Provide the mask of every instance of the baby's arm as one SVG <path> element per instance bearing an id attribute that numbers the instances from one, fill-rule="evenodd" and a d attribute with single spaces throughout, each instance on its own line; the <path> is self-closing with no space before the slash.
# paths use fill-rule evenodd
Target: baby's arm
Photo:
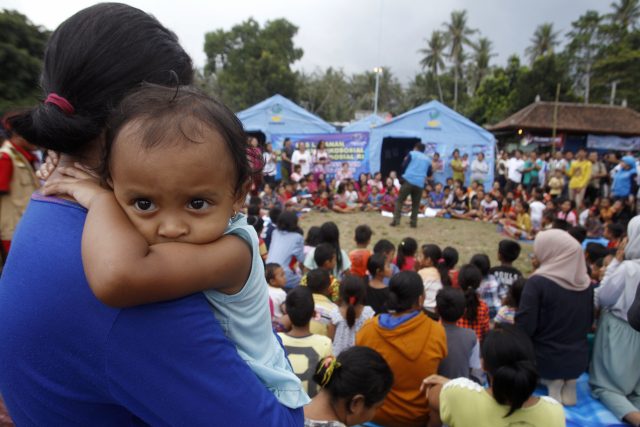
<path id="1" fill-rule="evenodd" d="M 251 269 L 251 252 L 249 246 L 236 236 L 225 236 L 210 244 L 200 245 L 181 243 L 164 243 L 150 246 L 129 220 L 110 190 L 100 187 L 95 178 L 82 170 L 71 168 L 59 168 L 64 178 L 47 183 L 43 191 L 47 194 L 68 194 L 89 210 L 85 224 L 82 240 L 83 265 L 90 285 L 97 298 L 109 306 L 124 307 L 178 298 L 208 289 L 215 288 L 222 292 L 232 294 L 238 292 L 246 281 Z"/>

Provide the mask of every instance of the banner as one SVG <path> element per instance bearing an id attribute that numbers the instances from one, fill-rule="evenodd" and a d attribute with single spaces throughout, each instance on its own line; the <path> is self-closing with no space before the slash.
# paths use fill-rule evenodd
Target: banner
<path id="1" fill-rule="evenodd" d="M 369 172 L 369 166 L 366 157 L 366 152 L 369 140 L 369 132 L 352 132 L 350 133 L 312 134 L 271 134 L 271 140 L 274 151 L 281 152 L 285 138 L 290 138 L 294 147 L 301 143 L 305 144 L 308 151 L 313 154 L 319 142 L 324 140 L 326 149 L 330 158 L 330 162 L 328 166 L 328 177 L 332 178 L 335 173 L 341 168 L 342 163 L 348 163 L 353 174 L 354 180 L 357 180 L 360 173 L 365 173 Z M 278 178 L 280 169 L 278 164 Z"/>
<path id="2" fill-rule="evenodd" d="M 617 136 L 609 136 L 593 135 L 589 134 L 587 138 L 587 147 L 592 149 L 605 150 L 630 151 L 640 151 L 640 137 L 635 137 L 625 138 Z"/>

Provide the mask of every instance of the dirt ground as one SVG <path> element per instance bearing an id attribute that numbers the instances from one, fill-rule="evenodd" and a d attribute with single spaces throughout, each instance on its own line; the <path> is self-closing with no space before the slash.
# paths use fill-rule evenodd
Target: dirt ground
<path id="1" fill-rule="evenodd" d="M 449 246 L 455 247 L 460 255 L 459 266 L 467 262 L 474 254 L 483 253 L 489 255 L 493 266 L 498 264 L 497 253 L 498 243 L 506 237 L 496 231 L 496 225 L 479 222 L 449 219 L 431 218 L 419 219 L 417 229 L 409 228 L 409 217 L 403 217 L 401 225 L 397 227 L 389 227 L 391 219 L 383 216 L 378 213 L 359 213 L 347 214 L 311 212 L 303 214 L 300 220 L 300 225 L 305 232 L 312 226 L 318 226 L 327 221 L 334 221 L 340 229 L 340 244 L 347 252 L 355 247 L 354 236 L 354 229 L 361 224 L 368 224 L 374 232 L 372 239 L 371 248 L 378 239 L 386 238 L 396 245 L 405 237 L 414 237 L 420 245 L 433 242 L 442 248 Z M 522 247 L 521 254 L 514 264 L 519 269 L 527 276 L 532 270 L 529 255 L 532 251 L 532 244 L 520 242 Z"/>

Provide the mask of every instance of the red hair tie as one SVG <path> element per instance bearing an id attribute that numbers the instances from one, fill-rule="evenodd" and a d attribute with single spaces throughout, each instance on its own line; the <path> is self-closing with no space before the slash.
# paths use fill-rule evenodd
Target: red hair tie
<path id="1" fill-rule="evenodd" d="M 438 261 L 439 265 L 440 264 L 445 262 L 445 259 L 443 258 L 439 258 Z"/>
<path id="2" fill-rule="evenodd" d="M 71 103 L 65 98 L 55 93 L 50 93 L 44 101 L 44 104 L 52 104 L 56 106 L 66 114 L 69 115 L 73 115 L 75 112 L 75 110 Z"/>
<path id="3" fill-rule="evenodd" d="M 348 301 L 349 305 L 355 305 L 357 301 L 356 302 L 356 297 L 354 296 L 350 296 L 352 297 L 349 297 Z"/>

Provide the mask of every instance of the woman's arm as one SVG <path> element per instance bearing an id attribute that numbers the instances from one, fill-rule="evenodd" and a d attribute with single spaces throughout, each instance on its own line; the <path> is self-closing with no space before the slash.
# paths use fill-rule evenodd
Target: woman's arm
<path id="1" fill-rule="evenodd" d="M 79 169 L 69 168 L 59 168 L 63 178 L 48 182 L 43 189 L 44 194 L 68 194 L 89 210 L 86 220 L 82 238 L 83 265 L 90 285 L 97 298 L 109 306 L 125 307 L 178 298 L 197 292 L 214 288 L 229 294 L 237 293 L 247 280 L 251 267 L 251 250 L 243 240 L 234 236 L 225 236 L 210 244 L 200 245 L 181 243 L 165 243 L 150 246 L 129 220 L 118 204 L 112 192 L 99 186 L 93 176 Z"/>

